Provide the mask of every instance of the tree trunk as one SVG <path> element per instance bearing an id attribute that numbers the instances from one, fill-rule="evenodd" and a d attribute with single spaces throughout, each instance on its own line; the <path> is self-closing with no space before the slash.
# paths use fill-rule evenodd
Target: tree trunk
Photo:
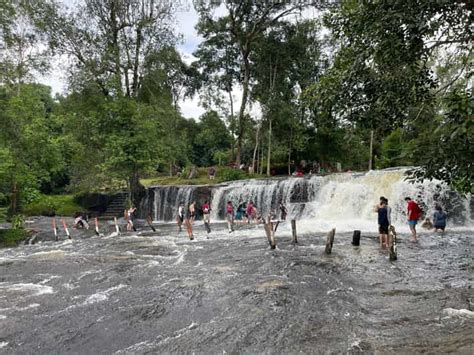
<path id="1" fill-rule="evenodd" d="M 267 161 L 267 176 L 270 176 L 270 172 L 271 152 L 271 146 L 272 128 L 272 121 L 270 118 L 269 123 L 269 129 L 268 142 Z"/>
<path id="2" fill-rule="evenodd" d="M 245 113 L 246 105 L 248 98 L 249 87 L 250 71 L 250 65 L 248 57 L 249 53 L 247 49 L 247 51 L 243 53 L 244 67 L 244 72 L 243 91 L 241 104 L 239 114 L 238 126 L 239 124 L 237 143 L 237 150 L 236 163 L 239 167 L 241 163 L 242 139 L 243 141 L 244 125 Z"/>
<path id="3" fill-rule="evenodd" d="M 234 115 L 234 105 L 233 100 L 232 93 L 231 89 L 227 91 L 229 96 L 230 104 L 230 124 L 232 128 L 231 133 L 232 137 L 231 142 L 231 160 L 233 163 L 235 156 L 235 135 L 234 128 L 235 130 Z"/>
<path id="4" fill-rule="evenodd" d="M 291 160 L 292 144 L 293 130 L 291 127 L 290 132 L 290 139 L 288 153 L 288 176 L 291 176 Z"/>
<path id="5" fill-rule="evenodd" d="M 258 147 L 259 143 L 259 134 L 260 126 L 257 126 L 256 135 L 256 139 L 255 146 L 253 154 L 252 165 L 252 173 L 256 173 L 256 160 L 258 159 L 257 154 Z"/>
<path id="6" fill-rule="evenodd" d="M 373 146 L 374 132 L 375 131 L 371 130 L 370 141 L 370 149 L 369 147 L 370 152 L 369 165 L 369 170 L 372 170 L 373 158 Z"/>
<path id="7" fill-rule="evenodd" d="M 18 191 L 16 179 L 14 179 L 12 183 L 11 197 L 10 212 L 9 214 L 13 216 L 14 215 L 18 212 Z"/>
<path id="8" fill-rule="evenodd" d="M 145 189 L 144 187 L 140 182 L 139 178 L 139 174 L 137 170 L 135 170 L 132 174 L 129 179 L 129 192 L 130 200 L 135 207 L 138 206 L 145 193 Z"/>

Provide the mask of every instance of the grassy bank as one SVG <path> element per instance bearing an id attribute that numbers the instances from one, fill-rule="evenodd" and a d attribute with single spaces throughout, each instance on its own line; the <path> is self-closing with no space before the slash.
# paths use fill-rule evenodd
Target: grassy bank
<path id="1" fill-rule="evenodd" d="M 64 216 L 72 216 L 75 212 L 84 210 L 81 206 L 74 202 L 74 195 L 42 195 L 38 200 L 25 206 L 23 210 L 23 214 L 27 216 L 36 216 L 40 215 L 49 216 L 55 215 Z"/>
<path id="2" fill-rule="evenodd" d="M 261 178 L 262 176 L 255 174 L 251 176 L 242 170 L 227 168 L 229 167 L 217 167 L 216 172 L 215 179 L 210 180 L 208 176 L 208 168 L 196 168 L 196 174 L 192 179 L 188 179 L 189 173 L 189 169 L 180 175 L 172 176 L 163 176 L 141 179 L 140 181 L 145 187 L 156 185 L 202 185 L 207 184 L 212 185 L 228 181 L 232 181 L 253 178 Z"/>

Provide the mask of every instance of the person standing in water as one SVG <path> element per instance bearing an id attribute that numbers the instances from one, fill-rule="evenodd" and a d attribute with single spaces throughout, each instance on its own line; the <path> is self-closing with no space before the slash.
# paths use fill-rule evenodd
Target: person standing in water
<path id="1" fill-rule="evenodd" d="M 194 223 L 195 215 L 195 206 L 196 202 L 194 201 L 193 200 L 189 206 L 188 211 L 189 209 L 189 216 L 191 224 L 193 221 Z"/>
<path id="2" fill-rule="evenodd" d="M 417 237 L 416 226 L 418 221 L 421 216 L 421 210 L 417 203 L 410 198 L 411 197 L 406 197 L 405 200 L 407 203 L 407 218 L 410 230 L 412 234 L 412 241 L 415 242 L 417 241 Z"/>
<path id="3" fill-rule="evenodd" d="M 229 233 L 233 232 L 235 230 L 233 229 L 234 223 L 234 209 L 233 205 L 231 201 L 228 201 L 226 207 L 226 218 L 229 231 Z"/>
<path id="4" fill-rule="evenodd" d="M 255 209 L 252 201 L 251 201 L 247 204 L 246 209 L 246 213 L 249 225 L 253 220 L 254 216 L 254 209 Z"/>
<path id="5" fill-rule="evenodd" d="M 209 233 L 211 232 L 210 227 L 210 214 L 211 210 L 208 201 L 204 201 L 206 202 L 202 205 L 203 219 L 204 223 L 207 233 Z"/>
<path id="6" fill-rule="evenodd" d="M 288 211 L 285 205 L 284 205 L 282 200 L 280 200 L 279 204 L 280 212 L 281 210 L 280 218 L 282 221 L 286 220 L 286 218 Z"/>
<path id="7" fill-rule="evenodd" d="M 178 233 L 182 231 L 182 225 L 184 221 L 184 207 L 183 203 L 180 203 L 178 209 L 177 219 L 178 229 Z"/>
<path id="8" fill-rule="evenodd" d="M 433 223 L 435 231 L 436 232 L 443 232 L 445 231 L 446 223 L 446 214 L 442 209 L 442 207 L 438 204 L 436 204 L 435 209 L 435 211 L 433 215 Z"/>
<path id="9" fill-rule="evenodd" d="M 132 206 L 127 210 L 125 212 L 125 217 L 127 221 L 127 231 L 136 231 L 136 229 L 134 225 L 135 214 L 136 208 L 133 206 Z"/>
<path id="10" fill-rule="evenodd" d="M 378 207 L 378 222 L 379 226 L 380 244 L 381 248 L 387 247 L 391 244 L 388 237 L 388 233 L 390 222 L 390 210 L 387 205 L 388 201 L 384 198 L 380 203 Z"/>

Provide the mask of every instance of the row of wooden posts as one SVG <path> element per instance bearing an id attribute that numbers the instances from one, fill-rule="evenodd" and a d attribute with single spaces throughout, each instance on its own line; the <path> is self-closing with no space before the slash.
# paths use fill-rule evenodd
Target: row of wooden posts
<path id="1" fill-rule="evenodd" d="M 278 227 L 280 221 L 272 221 L 269 219 L 264 223 L 264 227 L 271 250 L 276 248 L 276 241 L 275 234 Z M 391 240 L 391 244 L 389 248 L 389 255 L 391 261 L 397 260 L 397 242 L 395 230 L 393 227 L 390 227 L 389 232 L 389 239 Z M 329 255 L 332 251 L 336 231 L 335 227 L 328 232 L 326 239 L 325 253 Z M 361 230 L 356 230 L 353 232 L 352 243 L 353 246 L 360 246 Z M 297 237 L 296 224 L 296 220 L 292 219 L 291 221 L 292 237 L 292 241 L 294 245 L 298 243 Z"/>
<path id="2" fill-rule="evenodd" d="M 281 221 L 273 221 L 269 218 L 264 222 L 264 227 L 271 250 L 276 248 L 276 241 L 275 234 Z M 391 240 L 391 244 L 389 249 L 390 255 L 390 260 L 397 260 L 397 240 L 395 230 L 391 225 L 389 231 L 389 240 Z M 334 227 L 332 230 L 328 232 L 326 240 L 325 253 L 329 255 L 332 251 L 336 230 Z M 360 246 L 361 231 L 356 229 L 353 233 L 352 242 L 352 246 Z M 296 220 L 292 219 L 291 221 L 292 237 L 292 241 L 295 245 L 298 243 L 296 225 Z M 191 223 L 186 219 L 186 225 L 189 239 L 194 240 Z M 55 217 L 52 222 L 55 239 L 57 242 L 58 238 L 58 230 Z M 67 225 L 64 219 L 61 220 L 64 230 L 68 239 L 72 239 L 69 232 Z M 97 216 L 94 220 L 95 224 L 95 231 L 96 235 L 100 236 L 98 219 Z M 120 234 L 120 230 L 117 219 L 115 216 L 114 221 L 115 228 L 118 235 Z M 156 232 L 156 230 L 152 224 L 152 220 L 150 216 L 147 219 L 147 223 L 154 232 Z M 207 232 L 209 233 L 210 229 L 208 224 L 205 224 Z M 135 227 L 132 228 L 136 231 Z"/>

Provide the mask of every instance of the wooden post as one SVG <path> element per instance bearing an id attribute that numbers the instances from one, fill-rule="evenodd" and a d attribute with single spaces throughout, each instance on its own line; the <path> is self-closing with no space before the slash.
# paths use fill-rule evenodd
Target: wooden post
<path id="1" fill-rule="evenodd" d="M 328 233 L 327 238 L 327 239 L 325 251 L 326 254 L 331 254 L 334 240 L 335 234 L 336 229 L 334 228 Z"/>
<path id="2" fill-rule="evenodd" d="M 58 241 L 57 228 L 56 224 L 56 220 L 53 216 L 52 223 L 52 224 L 54 235 L 55 242 L 56 241 Z"/>
<path id="3" fill-rule="evenodd" d="M 114 222 L 117 235 L 120 235 L 120 229 L 118 225 L 117 219 L 118 218 L 114 217 Z"/>
<path id="4" fill-rule="evenodd" d="M 296 244 L 297 242 L 297 237 L 296 224 L 296 220 L 292 219 L 291 222 L 292 231 L 293 243 Z"/>
<path id="5" fill-rule="evenodd" d="M 394 261 L 397 260 L 397 240 L 395 228 L 391 225 L 390 224 L 388 232 L 389 246 L 390 244 L 389 253 L 389 257 L 390 261 Z"/>
<path id="6" fill-rule="evenodd" d="M 64 229 L 66 233 L 66 236 L 69 238 L 67 239 L 72 239 L 71 237 L 65 221 L 63 218 L 61 221 Z"/>
<path id="7" fill-rule="evenodd" d="M 370 143 L 370 149 L 369 147 L 370 152 L 369 165 L 369 170 L 372 170 L 373 160 L 373 144 L 374 132 L 375 131 L 371 130 Z"/>
<path id="8" fill-rule="evenodd" d="M 147 222 L 150 227 L 154 233 L 155 231 L 156 233 L 156 230 L 153 225 L 152 223 L 152 219 L 150 215 L 147 218 Z"/>
<path id="9" fill-rule="evenodd" d="M 352 245 L 356 246 L 360 246 L 360 242 L 361 232 L 360 230 L 354 230 L 353 234 Z"/>
<path id="10" fill-rule="evenodd" d="M 99 229 L 99 224 L 98 219 L 99 218 L 95 217 L 95 234 L 98 236 L 100 236 Z"/>

